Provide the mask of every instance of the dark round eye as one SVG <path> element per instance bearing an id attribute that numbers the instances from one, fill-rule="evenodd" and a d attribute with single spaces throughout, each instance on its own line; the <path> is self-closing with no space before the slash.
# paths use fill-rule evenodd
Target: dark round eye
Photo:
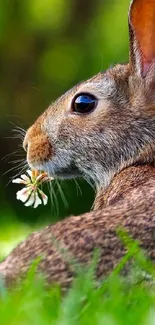
<path id="1" fill-rule="evenodd" d="M 97 104 L 97 100 L 94 95 L 88 94 L 78 94 L 73 101 L 72 106 L 72 108 L 75 113 L 84 114 L 91 112 L 96 106 Z"/>

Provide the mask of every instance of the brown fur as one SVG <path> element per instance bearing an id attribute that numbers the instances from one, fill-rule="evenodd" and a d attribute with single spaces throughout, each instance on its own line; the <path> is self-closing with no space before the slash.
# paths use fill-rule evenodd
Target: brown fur
<path id="1" fill-rule="evenodd" d="M 49 159 L 52 154 L 53 154 L 51 145 L 49 141 L 48 137 L 46 133 L 42 132 L 42 127 L 43 117 L 41 116 L 42 117 L 38 118 L 37 122 L 34 127 L 29 128 L 29 129 L 24 140 L 23 146 L 25 149 L 26 151 L 27 147 L 27 139 L 32 139 L 32 148 L 31 150 L 31 146 L 29 146 L 27 155 L 28 159 L 35 162 L 37 158 L 38 159 L 41 159 L 45 161 Z"/>
<path id="2" fill-rule="evenodd" d="M 91 260 L 94 249 L 99 247 L 101 255 L 97 271 L 97 277 L 105 276 L 117 265 L 125 250 L 116 233 L 117 227 L 125 227 L 133 237 L 139 240 L 142 247 L 147 250 L 147 254 L 154 260 L 155 256 L 155 169 L 153 168 L 155 152 L 155 97 L 154 93 L 155 77 L 155 54 L 154 50 L 155 26 L 155 0 L 133 0 L 130 7 L 129 18 L 130 52 L 130 63 L 126 65 L 118 65 L 74 87 L 49 107 L 27 132 L 24 142 L 24 146 L 27 151 L 27 161 L 31 167 L 44 170 L 55 177 L 62 178 L 81 176 L 96 184 L 97 194 L 93 211 L 84 215 L 67 219 L 33 234 L 16 248 L 0 265 L 0 271 L 8 284 L 25 274 L 34 258 L 41 255 L 42 259 L 39 267 L 45 274 L 49 282 L 58 282 L 65 287 L 71 282 L 74 272 L 69 261 L 72 256 L 79 262 L 88 264 Z M 81 93 L 88 93 L 94 95 L 98 101 L 95 109 L 88 114 L 76 114 L 73 110 L 74 97 Z M 61 252 L 62 249 L 67 249 L 67 260 Z M 139 14 L 143 21 L 138 20 Z"/>

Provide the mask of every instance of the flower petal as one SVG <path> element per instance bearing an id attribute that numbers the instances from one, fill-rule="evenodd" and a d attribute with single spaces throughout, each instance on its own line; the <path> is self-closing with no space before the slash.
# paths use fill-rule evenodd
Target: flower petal
<path id="1" fill-rule="evenodd" d="M 43 181 L 46 176 L 47 178 L 47 175 L 43 173 L 42 173 L 38 175 L 36 179 L 37 182 L 40 181 L 42 182 Z"/>
<path id="2" fill-rule="evenodd" d="M 26 207 L 28 207 L 34 204 L 35 202 L 36 196 L 35 198 L 35 193 L 33 192 L 32 191 L 31 195 L 30 195 L 28 200 L 25 204 Z"/>
<path id="3" fill-rule="evenodd" d="M 25 183 L 22 179 L 18 178 L 14 179 L 13 178 L 12 183 L 14 183 L 25 184 Z"/>
<path id="4" fill-rule="evenodd" d="M 40 172 L 41 171 L 34 169 L 36 170 L 32 170 L 32 174 L 35 179 L 39 176 Z"/>
<path id="5" fill-rule="evenodd" d="M 26 170 L 27 173 L 32 180 L 32 171 L 30 170 Z"/>
<path id="6" fill-rule="evenodd" d="M 35 199 L 34 206 L 32 207 L 37 208 L 38 206 L 38 205 L 42 204 L 42 202 L 38 195 L 38 193 L 35 193 Z"/>
<path id="7" fill-rule="evenodd" d="M 16 193 L 16 196 L 17 200 L 21 200 L 22 202 L 26 202 L 26 201 L 29 197 L 31 193 L 31 191 L 28 187 L 24 187 L 24 188 Z"/>
<path id="8" fill-rule="evenodd" d="M 54 178 L 53 177 L 45 176 L 42 182 L 49 182 L 54 180 Z"/>
<path id="9" fill-rule="evenodd" d="M 44 205 L 46 205 L 48 201 L 48 198 L 46 194 L 45 196 L 45 194 L 42 190 L 38 189 L 38 190 L 40 194 Z"/>
<path id="10" fill-rule="evenodd" d="M 31 178 L 24 174 L 20 176 L 22 177 L 21 178 L 27 183 L 28 183 L 32 180 L 29 179 Z"/>

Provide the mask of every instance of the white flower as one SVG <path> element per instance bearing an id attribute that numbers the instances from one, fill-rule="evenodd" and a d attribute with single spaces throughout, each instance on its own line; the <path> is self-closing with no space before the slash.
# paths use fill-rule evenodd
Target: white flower
<path id="1" fill-rule="evenodd" d="M 39 187 L 42 183 L 50 181 L 54 179 L 50 177 L 44 172 L 40 172 L 36 170 L 30 171 L 32 170 L 27 170 L 27 175 L 23 174 L 20 178 L 17 178 L 12 181 L 13 183 L 17 183 L 25 185 L 25 187 L 21 190 L 16 193 L 16 198 L 24 203 L 26 207 L 33 206 L 34 208 L 38 207 L 38 205 L 42 204 L 46 205 L 48 201 L 48 197 L 45 194 Z"/>
<path id="2" fill-rule="evenodd" d="M 22 202 L 26 202 L 29 197 L 30 196 L 32 191 L 28 187 L 24 187 L 24 188 L 16 193 L 16 196 L 17 200 L 21 200 Z"/>

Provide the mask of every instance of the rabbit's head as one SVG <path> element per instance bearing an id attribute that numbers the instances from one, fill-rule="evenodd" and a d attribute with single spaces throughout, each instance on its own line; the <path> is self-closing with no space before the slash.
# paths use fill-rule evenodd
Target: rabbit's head
<path id="1" fill-rule="evenodd" d="M 24 142 L 24 147 L 27 152 L 27 160 L 31 168 L 35 168 L 40 170 L 44 170 L 53 176 L 62 178 L 83 176 L 87 179 L 92 179 L 98 187 L 108 185 L 113 176 L 125 167 L 139 163 L 153 162 L 155 150 L 155 0 L 135 0 L 131 3 L 129 14 L 130 56 L 130 63 L 126 65 L 118 65 L 86 81 L 79 84 L 70 90 L 49 107 L 36 121 L 28 130 Z"/>

